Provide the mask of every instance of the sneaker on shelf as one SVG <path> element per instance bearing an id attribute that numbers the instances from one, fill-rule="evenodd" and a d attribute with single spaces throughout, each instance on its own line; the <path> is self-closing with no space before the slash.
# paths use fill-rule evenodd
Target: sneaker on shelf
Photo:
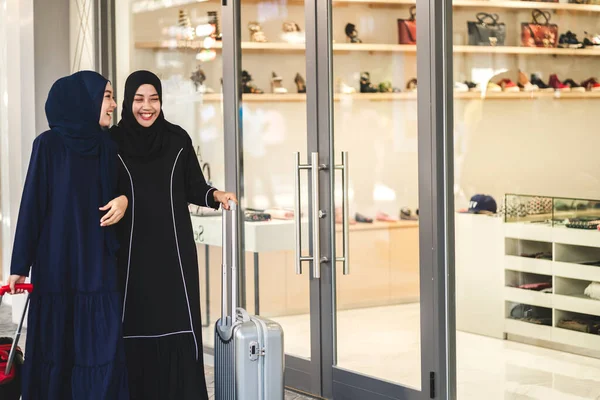
<path id="1" fill-rule="evenodd" d="M 489 92 L 502 92 L 502 87 L 499 85 L 492 82 L 487 83 L 487 87 L 486 91 Z"/>
<path id="2" fill-rule="evenodd" d="M 570 31 L 568 31 L 568 32 L 561 35 L 560 35 L 558 47 L 563 48 L 567 48 L 574 49 L 583 48 L 584 45 L 577 38 L 576 34 L 575 34 Z"/>
<path id="3" fill-rule="evenodd" d="M 554 90 L 563 92 L 567 92 L 571 91 L 571 88 L 567 85 L 563 84 L 559 79 L 556 74 L 552 74 L 551 76 L 550 74 L 549 84 Z"/>
<path id="4" fill-rule="evenodd" d="M 586 36 L 584 39 L 583 43 L 585 47 L 593 47 L 600 46 L 600 35 L 598 34 L 592 35 L 587 32 L 584 32 Z"/>
<path id="5" fill-rule="evenodd" d="M 586 91 L 585 87 L 582 86 L 578 84 L 572 79 L 568 79 L 564 81 L 563 80 L 563 84 L 568 86 L 570 87 L 572 92 L 584 92 Z"/>
<path id="6" fill-rule="evenodd" d="M 504 79 L 497 83 L 501 87 L 504 92 L 519 92 L 520 90 L 518 86 L 513 82 L 509 79 Z"/>
<path id="7" fill-rule="evenodd" d="M 539 91 L 539 87 L 536 85 L 531 83 L 527 77 L 527 75 L 521 71 L 519 71 L 519 74 L 518 85 L 521 90 L 527 92 Z"/>
<path id="8" fill-rule="evenodd" d="M 467 84 L 460 82 L 455 82 L 454 86 L 454 90 L 457 92 L 467 92 L 469 91 L 469 87 Z"/>
<path id="9" fill-rule="evenodd" d="M 591 78 L 581 83 L 582 88 L 583 87 L 588 91 L 597 92 L 595 91 L 600 91 L 600 84 L 595 78 Z"/>
<path id="10" fill-rule="evenodd" d="M 538 75 L 532 73 L 531 78 L 531 84 L 538 86 L 539 90 L 545 92 L 553 92 L 554 90 L 555 89 L 545 83 Z"/>

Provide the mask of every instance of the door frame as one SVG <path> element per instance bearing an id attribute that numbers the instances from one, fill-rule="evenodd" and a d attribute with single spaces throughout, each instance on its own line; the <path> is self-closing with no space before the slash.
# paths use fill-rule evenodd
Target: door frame
<path id="1" fill-rule="evenodd" d="M 328 258 L 320 264 L 321 279 L 313 278 L 313 264 L 307 278 L 310 282 L 311 361 L 286 355 L 286 385 L 328 398 L 363 399 L 456 399 L 456 379 L 454 273 L 453 125 L 452 38 L 452 0 L 417 0 L 418 26 L 417 30 L 418 110 L 418 154 L 420 230 L 421 356 L 422 390 L 418 391 L 335 367 L 335 298 L 335 253 L 334 176 L 335 148 L 333 132 L 333 63 L 332 40 L 332 0 L 305 0 L 307 103 L 307 139 L 306 158 L 313 152 L 319 152 L 319 163 L 325 167 L 319 172 L 320 209 L 324 214 L 319 223 L 321 254 Z M 222 0 L 223 66 L 223 82 L 223 114 L 229 117 L 224 118 L 225 190 L 235 192 L 243 202 L 243 144 L 241 108 L 241 65 L 240 0 Z M 238 233 L 238 254 L 244 256 L 243 223 Z M 239 265 L 245 265 L 242 257 Z"/>

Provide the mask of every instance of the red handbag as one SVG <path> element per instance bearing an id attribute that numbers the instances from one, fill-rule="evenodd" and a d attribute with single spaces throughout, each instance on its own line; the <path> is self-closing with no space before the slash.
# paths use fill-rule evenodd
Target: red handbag
<path id="1" fill-rule="evenodd" d="M 553 48 L 558 46 L 558 26 L 555 24 L 550 24 L 550 12 L 537 9 L 532 12 L 532 18 L 533 20 L 530 24 L 525 22 L 521 24 L 521 45 L 527 47 L 538 47 Z M 542 23 L 537 19 L 542 17 L 545 21 Z"/>
<path id="2" fill-rule="evenodd" d="M 399 44 L 403 44 L 416 45 L 416 7 L 414 6 L 410 8 L 410 19 L 397 19 L 398 25 Z"/>

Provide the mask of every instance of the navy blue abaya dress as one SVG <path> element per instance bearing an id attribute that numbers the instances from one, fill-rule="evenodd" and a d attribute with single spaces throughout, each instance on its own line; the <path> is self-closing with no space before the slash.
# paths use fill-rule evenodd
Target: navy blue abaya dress
<path id="1" fill-rule="evenodd" d="M 31 266 L 31 280 L 34 286 L 29 312 L 25 362 L 23 370 L 23 400 L 128 400 L 129 396 L 121 324 L 122 300 L 117 287 L 114 231 L 100 226 L 101 213 L 98 209 L 115 196 L 117 158 L 115 146 L 98 124 L 106 80 L 94 72 L 82 72 L 57 81 L 50 92 L 45 111 L 52 129 L 36 137 L 24 189 L 17 227 L 10 274 L 27 276 Z"/>

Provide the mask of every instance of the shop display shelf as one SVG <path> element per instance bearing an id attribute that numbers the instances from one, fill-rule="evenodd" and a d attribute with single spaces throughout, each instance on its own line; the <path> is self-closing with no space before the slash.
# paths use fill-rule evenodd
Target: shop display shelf
<path id="1" fill-rule="evenodd" d="M 555 327 L 552 333 L 552 341 L 563 344 L 567 345 L 574 346 L 581 348 L 600 349 L 600 335 L 591 334 L 579 332 L 561 328 Z"/>
<path id="2" fill-rule="evenodd" d="M 561 3 L 553 3 L 529 1 L 509 1 L 456 0 L 452 3 L 454 8 L 483 9 L 528 10 L 537 8 L 547 10 L 578 12 L 600 12 L 600 6 L 596 5 Z M 151 1 L 138 1 L 133 4 L 133 13 L 141 13 L 165 9 L 171 9 L 186 6 L 190 6 L 203 3 L 217 3 L 219 0 L 165 0 L 161 2 Z M 374 7 L 404 7 L 416 4 L 414 0 L 333 0 L 333 6 L 364 5 Z M 288 0 L 289 4 L 303 5 L 303 0 Z M 270 0 L 247 0 L 246 3 L 258 3 Z"/>
<path id="3" fill-rule="evenodd" d="M 477 46 L 459 45 L 454 47 L 454 54 L 495 54 L 518 55 L 593 56 L 600 56 L 600 49 L 573 49 L 551 48 L 538 48 L 514 46 Z M 396 53 L 416 53 L 417 45 L 412 45 L 369 43 L 333 43 L 333 52 L 373 52 Z M 199 40 L 183 40 L 170 39 L 161 41 L 136 42 L 135 47 L 139 49 L 166 50 L 198 50 L 204 48 L 204 42 Z M 241 42 L 242 50 L 253 51 L 296 52 L 305 50 L 305 45 L 301 43 L 271 42 L 262 43 L 252 42 Z M 223 47 L 221 42 L 215 42 L 210 48 L 214 50 L 219 50 Z"/>
<path id="4" fill-rule="evenodd" d="M 554 261 L 552 268 L 554 275 L 560 277 L 589 281 L 600 281 L 600 267 L 594 266 L 583 265 L 574 263 L 562 262 Z"/>
<path id="5" fill-rule="evenodd" d="M 553 227 L 553 240 L 558 243 L 572 245 L 587 246 L 596 248 L 600 248 L 600 231 L 596 230 L 586 230 L 574 229 L 563 227 Z"/>
<path id="6" fill-rule="evenodd" d="M 537 259 L 517 256 L 511 255 L 505 255 L 505 260 L 504 265 L 506 270 L 509 270 L 522 272 L 538 274 L 552 276 L 552 261 L 548 260 Z"/>
<path id="7" fill-rule="evenodd" d="M 542 293 L 537 291 L 521 289 L 513 287 L 505 287 L 504 290 L 505 300 L 510 302 L 519 303 L 548 308 L 552 308 L 552 294 L 548 293 Z"/>
<path id="8" fill-rule="evenodd" d="M 546 224 L 519 222 L 513 223 L 505 223 L 505 237 L 510 238 L 543 242 L 553 242 L 553 235 L 552 227 Z"/>
<path id="9" fill-rule="evenodd" d="M 576 313 L 600 316 L 600 301 L 592 299 L 582 294 L 580 295 L 570 295 L 554 294 L 552 301 L 554 308 L 566 311 L 574 312 Z"/>
<path id="10" fill-rule="evenodd" d="M 552 341 L 553 332 L 553 328 L 549 326 L 535 324 L 521 321 L 509 318 L 505 318 L 505 332 L 510 334 L 547 341 Z"/>

